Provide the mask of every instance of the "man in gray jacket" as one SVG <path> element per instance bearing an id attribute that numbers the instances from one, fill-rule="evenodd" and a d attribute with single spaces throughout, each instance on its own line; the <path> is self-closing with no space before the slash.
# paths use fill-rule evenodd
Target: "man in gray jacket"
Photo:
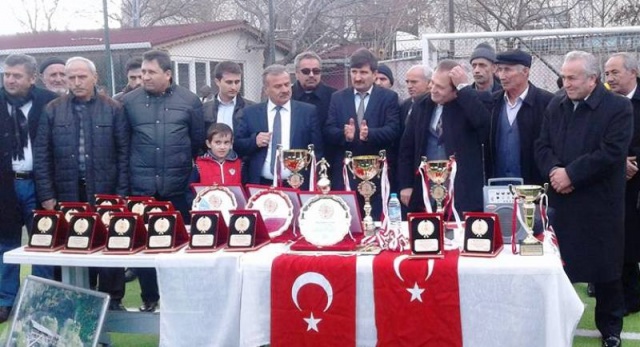
<path id="1" fill-rule="evenodd" d="M 197 155 L 205 140 L 205 133 L 202 106 L 199 97 L 187 89 L 173 83 L 170 56 L 164 51 L 152 50 L 143 54 L 142 70 L 143 88 L 139 88 L 126 94 L 123 99 L 124 110 L 131 127 L 131 154 L 130 158 L 131 188 L 131 195 L 152 196 L 161 201 L 170 201 L 181 214 L 186 223 L 189 223 L 189 209 L 185 194 L 188 188 L 189 178 L 192 168 L 192 159 Z M 135 269 L 140 281 L 143 304 L 140 311 L 152 311 L 156 309 L 159 298 L 155 269 Z"/>

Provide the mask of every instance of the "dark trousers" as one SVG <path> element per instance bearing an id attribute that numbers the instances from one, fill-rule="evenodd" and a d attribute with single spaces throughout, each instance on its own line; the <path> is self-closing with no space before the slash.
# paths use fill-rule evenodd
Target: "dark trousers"
<path id="1" fill-rule="evenodd" d="M 620 337 L 622 329 L 625 308 L 624 303 L 624 295 L 623 291 L 622 280 L 618 280 L 607 282 L 594 282 L 596 303 L 595 310 L 595 320 L 596 326 L 601 333 L 603 337 L 614 336 Z"/>
<path id="2" fill-rule="evenodd" d="M 136 268 L 135 271 L 138 276 L 138 278 L 141 290 L 141 298 L 143 302 L 158 301 L 159 299 L 159 291 L 157 281 L 157 274 L 155 268 Z M 165 196 L 155 195 L 154 198 L 159 201 L 170 201 L 176 210 L 180 212 L 183 218 L 185 224 L 190 224 L 190 208 L 187 203 L 186 197 L 185 195 L 171 196 Z"/>
<path id="3" fill-rule="evenodd" d="M 124 268 L 111 268 L 98 267 L 94 268 L 89 268 L 89 279 L 91 288 L 96 288 L 101 292 L 108 293 L 110 296 L 112 301 L 121 301 L 124 296 L 125 290 Z M 82 180 L 79 183 L 78 197 L 81 202 L 85 202 L 89 201 L 88 199 L 86 187 L 86 181 Z"/>
<path id="4" fill-rule="evenodd" d="M 629 263 L 625 262 L 623 267 L 622 278 L 623 287 L 624 293 L 624 299 L 625 307 L 627 311 L 636 311 L 640 309 L 640 269 L 637 262 L 633 263 Z"/>

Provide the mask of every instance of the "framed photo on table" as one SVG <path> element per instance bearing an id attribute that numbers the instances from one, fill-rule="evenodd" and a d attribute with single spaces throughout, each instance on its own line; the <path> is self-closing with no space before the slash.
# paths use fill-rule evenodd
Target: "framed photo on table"
<path id="1" fill-rule="evenodd" d="M 1 339 L 5 341 L 4 346 L 19 346 L 24 345 L 45 346 L 67 346 L 71 345 L 90 346 L 97 346 L 104 321 L 109 301 L 108 294 L 81 288 L 33 276 L 28 276 L 21 286 L 17 301 L 9 320 L 9 328 Z"/>

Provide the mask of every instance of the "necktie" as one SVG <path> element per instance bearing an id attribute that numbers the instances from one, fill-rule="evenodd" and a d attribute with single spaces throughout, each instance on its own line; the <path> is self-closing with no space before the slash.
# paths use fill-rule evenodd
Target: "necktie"
<path id="1" fill-rule="evenodd" d="M 15 140 L 13 152 L 13 158 L 19 160 L 24 160 L 24 149 L 26 149 L 28 145 L 28 124 L 27 119 L 24 114 L 20 108 L 15 106 L 11 106 L 11 114 L 13 118 L 14 124 L 14 130 Z"/>
<path id="2" fill-rule="evenodd" d="M 365 99 L 368 94 L 369 93 L 358 93 L 359 97 L 360 95 L 360 100 L 358 108 L 356 113 L 357 115 L 357 119 L 358 127 L 364 118 L 365 108 Z"/>
<path id="3" fill-rule="evenodd" d="M 276 148 L 278 144 L 281 144 L 281 115 L 280 110 L 283 108 L 280 106 L 275 106 L 276 112 L 273 123 L 271 142 L 271 174 L 274 174 L 276 162 Z"/>

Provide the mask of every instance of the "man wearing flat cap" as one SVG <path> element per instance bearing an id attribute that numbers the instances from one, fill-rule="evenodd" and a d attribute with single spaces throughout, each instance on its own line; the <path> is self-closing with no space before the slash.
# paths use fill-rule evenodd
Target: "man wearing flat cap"
<path id="1" fill-rule="evenodd" d="M 493 108 L 491 116 L 490 137 L 490 151 L 491 165 L 488 169 L 490 173 L 489 177 L 520 177 L 524 179 L 525 184 L 543 184 L 546 180 L 540 173 L 534 161 L 534 143 L 539 135 L 545 109 L 552 98 L 553 94 L 537 87 L 528 80 L 532 58 L 530 54 L 517 49 L 504 52 L 497 55 L 497 75 L 503 87 L 503 91 L 493 94 Z"/>
<path id="2" fill-rule="evenodd" d="M 479 92 L 486 92 L 493 93 L 501 90 L 501 84 L 495 76 L 496 68 L 495 64 L 496 60 L 496 54 L 494 48 L 484 41 L 478 45 L 471 54 L 470 60 L 474 81 L 473 85 L 471 86 Z"/>
<path id="3" fill-rule="evenodd" d="M 40 76 L 45 88 L 59 95 L 67 94 L 67 82 L 65 76 L 65 60 L 57 57 L 49 57 L 42 61 L 39 67 Z"/>

